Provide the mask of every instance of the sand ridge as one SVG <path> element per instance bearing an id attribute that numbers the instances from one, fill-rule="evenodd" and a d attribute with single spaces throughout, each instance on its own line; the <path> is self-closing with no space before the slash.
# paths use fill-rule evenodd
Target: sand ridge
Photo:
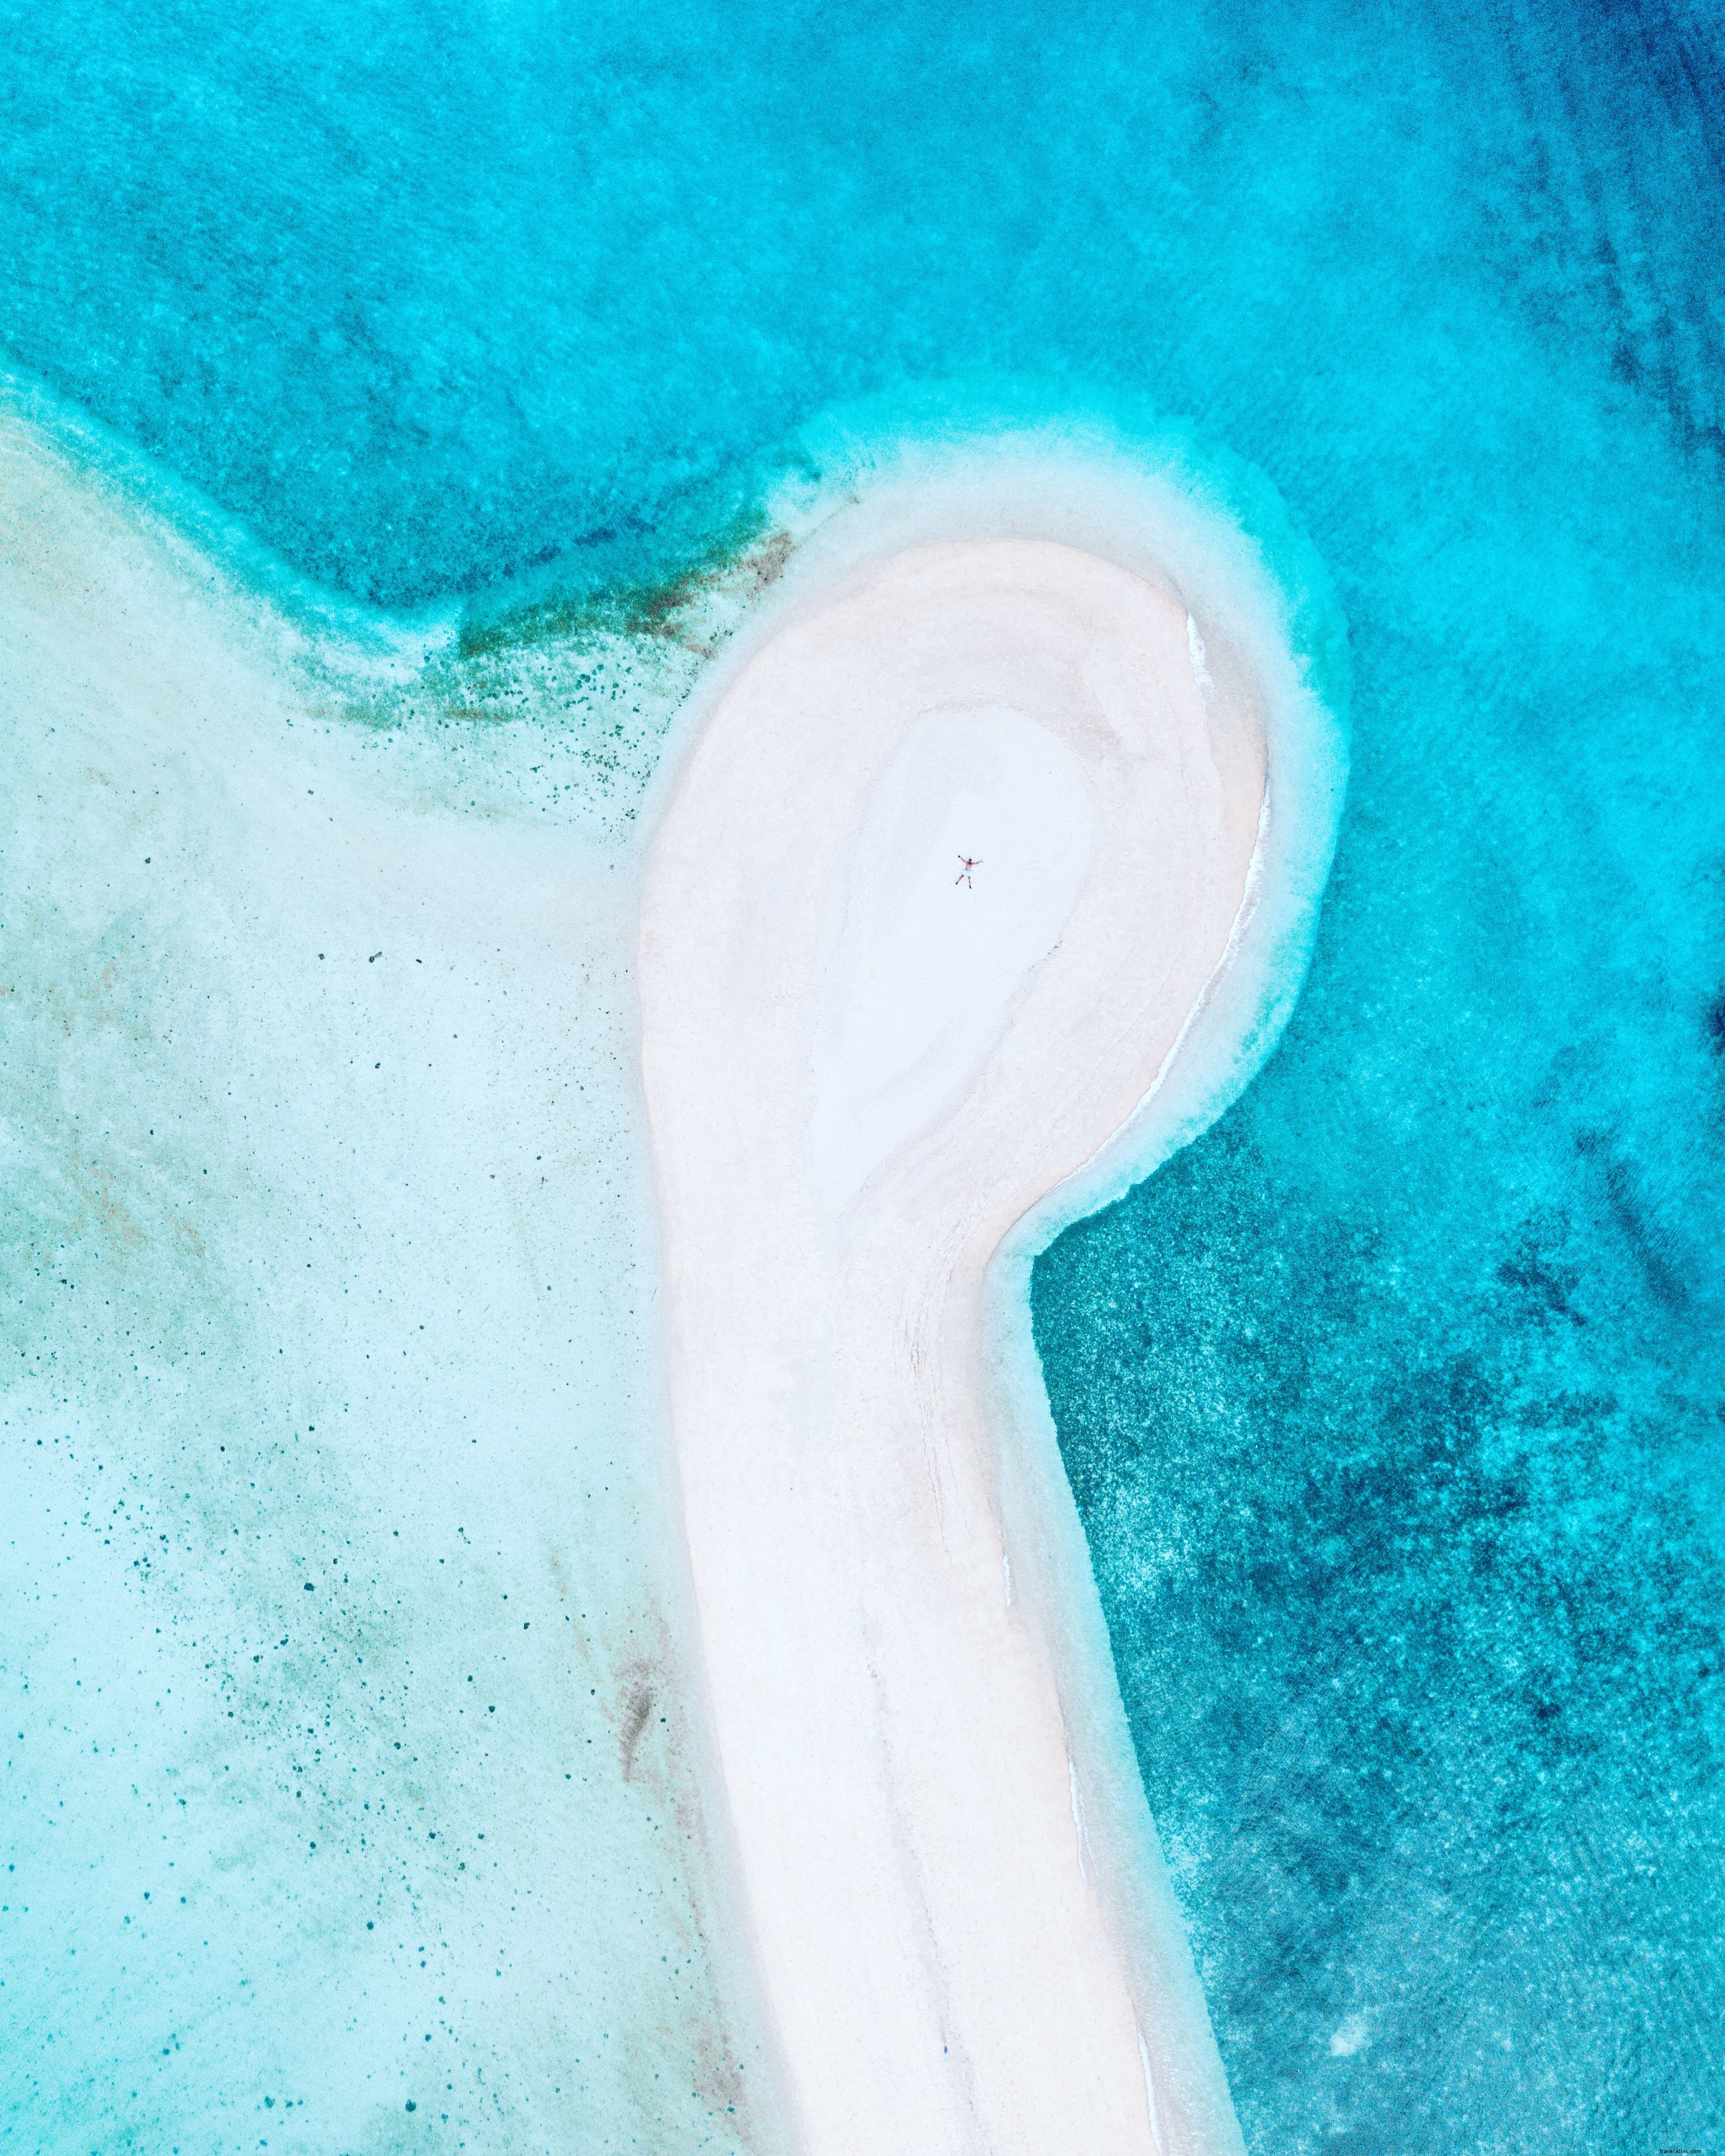
<path id="1" fill-rule="evenodd" d="M 1162 1935 L 1147 1942 L 1130 1845 L 1154 1848 L 1108 1666 L 1075 1654 L 1060 1598 L 1087 1594 L 1008 1521 L 1000 1450 L 1015 1442 L 989 1363 L 984 1276 L 1013 1224 L 1127 1122 L 1216 972 L 1245 901 L 1266 794 L 1264 736 L 1249 694 L 1214 680 L 1199 630 L 1177 598 L 1100 555 L 1032 538 L 996 536 L 906 547 L 804 597 L 736 672 L 706 717 L 666 806 L 645 873 L 641 939 L 642 1047 L 660 1219 L 670 1405 L 718 1758 L 764 1988 L 805 2145 L 813 2151 L 1235 2150 L 1239 2133 L 1170 1900 L 1152 1897 Z"/>

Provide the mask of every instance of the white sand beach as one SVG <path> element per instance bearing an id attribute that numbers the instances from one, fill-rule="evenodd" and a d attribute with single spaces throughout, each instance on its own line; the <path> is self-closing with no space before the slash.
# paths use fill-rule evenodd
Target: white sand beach
<path id="1" fill-rule="evenodd" d="M 1340 773 L 1256 557 L 1225 517 L 1123 459 L 1009 444 L 836 480 L 780 524 L 791 566 L 697 688 L 641 824 L 572 784 L 591 747 L 552 704 L 502 726 L 372 725 L 341 703 L 342 652 L 77 450 L 0 414 L 0 716 L 9 770 L 0 1204 L 16 1249 L 0 1557 L 29 1773 L 18 1789 L 17 2024 L 88 2086 L 136 2086 L 163 2138 L 228 2128 L 234 2088 L 281 2089 L 271 2146 L 382 2145 L 409 2103 L 481 2138 L 720 2152 L 1239 2151 L 1226 2085 L 1139 1782 L 1093 1584 L 1029 1343 L 1024 1266 L 1037 1240 L 1150 1169 L 1244 1082 L 1292 996 Z M 201 1945 L 147 1919 L 170 1880 Z M 383 619 L 357 629 L 388 655 L 419 632 Z"/>
<path id="2" fill-rule="evenodd" d="M 1029 1525 L 1007 1491 L 1025 1480 L 1024 1415 L 991 1341 L 985 1275 L 1013 1226 L 1132 1118 L 1222 961 L 1246 896 L 1266 787 L 1264 723 L 1244 671 L 1205 643 L 1181 603 L 1127 567 L 1071 546 L 996 536 L 901 547 L 785 607 L 694 727 L 647 865 L 641 942 L 643 1050 L 660 1221 L 670 1404 L 712 1721 L 753 1946 L 803 2145 L 814 2154 L 1236 2150 L 1240 2138 L 1138 1786 L 1075 1520 Z"/>

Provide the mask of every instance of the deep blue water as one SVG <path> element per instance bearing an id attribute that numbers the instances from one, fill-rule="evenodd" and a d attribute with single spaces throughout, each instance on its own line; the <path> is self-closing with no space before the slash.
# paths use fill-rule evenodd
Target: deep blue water
<path id="1" fill-rule="evenodd" d="M 1281 1050 L 1209 1137 L 1040 1261 L 1034 1308 L 1060 1433 L 1091 1541 L 1147 1789 L 1173 1863 L 1238 2107 L 1254 2154 L 1716 2148 L 1725 2133 L 1725 1776 L 1720 1232 L 1725 1096 L 1725 833 L 1718 777 L 1725 634 L 1725 103 L 1717 14 L 1660 4 L 1107 7 L 368 5 L 64 4 L 3 12 L 0 344 L 250 524 L 300 569 L 363 598 L 404 607 L 537 571 L 597 584 L 670 567 L 723 518 L 759 450 L 833 401 L 985 369 L 1149 399 L 1263 468 L 1313 538 L 1347 612 L 1354 662 L 1354 781 L 1311 980 Z"/>

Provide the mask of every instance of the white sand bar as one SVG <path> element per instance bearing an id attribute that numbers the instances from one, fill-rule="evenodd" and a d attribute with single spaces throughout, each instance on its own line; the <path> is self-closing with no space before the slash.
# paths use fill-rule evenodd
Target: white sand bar
<path id="1" fill-rule="evenodd" d="M 1136 1789 L 1111 1666 L 1076 1652 L 1068 1596 L 1095 1593 L 1014 1540 L 984 1312 L 984 1271 L 1011 1227 L 1130 1117 L 1221 960 L 1245 894 L 1265 792 L 1264 745 L 1249 695 L 1214 683 L 1183 605 L 1124 567 L 1061 544 L 993 538 L 907 547 L 801 604 L 731 680 L 689 753 L 649 857 L 641 936 L 644 1055 L 661 1222 L 671 1413 L 716 1739 L 761 1976 L 806 2148 L 824 2153 L 1213 2151 L 1240 2147 L 1218 2061 L 1178 1935 L 1145 1941 L 1143 1882 L 1130 1878 Z"/>

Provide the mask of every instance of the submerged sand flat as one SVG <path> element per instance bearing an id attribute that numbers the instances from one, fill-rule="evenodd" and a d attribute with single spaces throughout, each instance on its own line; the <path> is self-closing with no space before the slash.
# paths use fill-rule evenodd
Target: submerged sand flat
<path id="1" fill-rule="evenodd" d="M 1068 1536 L 1017 1520 L 1004 1493 L 1029 1426 L 992 1347 L 984 1274 L 1013 1225 L 1129 1121 L 1218 970 L 1246 900 L 1266 792 L 1266 741 L 1255 701 L 1176 599 L 1117 563 L 1072 547 L 1003 536 L 904 547 L 791 609 L 717 699 L 689 752 L 649 860 L 641 939 L 643 1049 L 661 1224 L 670 1408 L 716 1746 L 761 1979 L 806 2146 L 812 2151 L 1216 2151 L 1240 2145 L 1218 2059 L 1157 1861 L 1106 1656 L 1072 1609 L 1095 1592 Z"/>
<path id="2" fill-rule="evenodd" d="M 33 2150 L 112 2146 L 382 2151 L 408 2132 L 470 2148 L 732 2152 L 762 2147 L 755 2053 L 728 1985 L 689 1753 L 647 1335 L 649 1250 L 630 986 L 636 897 L 628 861 L 525 816 L 439 797 L 366 730 L 331 720 L 296 680 L 261 607 L 152 519 L 20 429 L 0 429 L 0 733 L 6 763 L 0 982 L 0 1214 L 6 1292 L 0 1431 L 0 1686 L 8 1706 L 3 2091 Z"/>

